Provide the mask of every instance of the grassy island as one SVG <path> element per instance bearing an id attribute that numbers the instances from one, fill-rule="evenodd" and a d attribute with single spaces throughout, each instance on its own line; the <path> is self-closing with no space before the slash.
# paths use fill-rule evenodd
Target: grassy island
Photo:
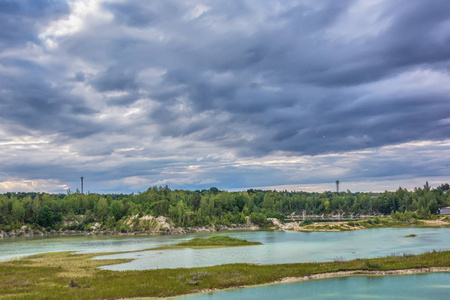
<path id="1" fill-rule="evenodd" d="M 98 269 L 99 265 L 116 264 L 128 260 L 92 260 L 97 254 L 83 254 L 77 255 L 66 252 L 40 254 L 20 259 L 0 263 L 0 298 L 9 299 L 112 299 L 134 297 L 164 297 L 204 291 L 293 280 L 362 274 L 367 275 L 373 274 L 378 275 L 401 273 L 438 271 L 450 272 L 450 251 L 425 253 L 420 255 L 403 255 L 380 258 L 316 263 L 305 263 L 270 265 L 236 264 L 195 268 L 163 269 L 139 271 L 111 271 Z"/>
<path id="2" fill-rule="evenodd" d="M 180 243 L 175 245 L 164 247 L 159 248 L 155 248 L 155 250 L 165 249 L 182 248 L 203 248 L 226 247 L 236 247 L 243 246 L 262 245 L 262 243 L 249 241 L 242 239 L 234 238 L 227 236 L 212 236 L 208 238 L 195 238 L 183 243 Z"/>
<path id="3" fill-rule="evenodd" d="M 413 238 L 419 235 L 414 234 L 411 234 L 404 237 L 411 238 Z"/>

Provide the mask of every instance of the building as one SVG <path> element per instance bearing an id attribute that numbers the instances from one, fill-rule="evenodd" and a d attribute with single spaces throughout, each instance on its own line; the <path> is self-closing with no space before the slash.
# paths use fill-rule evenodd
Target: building
<path id="1" fill-rule="evenodd" d="M 450 215 L 450 207 L 443 207 L 438 209 L 438 214 L 443 215 Z"/>

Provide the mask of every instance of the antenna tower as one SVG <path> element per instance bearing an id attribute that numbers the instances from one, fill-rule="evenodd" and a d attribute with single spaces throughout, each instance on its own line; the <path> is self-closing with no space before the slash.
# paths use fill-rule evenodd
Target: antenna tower
<path id="1" fill-rule="evenodd" d="M 81 177 L 81 194 L 83 194 L 83 181 L 84 177 Z"/>
<path id="2" fill-rule="evenodd" d="M 338 195 L 339 193 L 339 180 L 336 180 L 336 189 Z"/>

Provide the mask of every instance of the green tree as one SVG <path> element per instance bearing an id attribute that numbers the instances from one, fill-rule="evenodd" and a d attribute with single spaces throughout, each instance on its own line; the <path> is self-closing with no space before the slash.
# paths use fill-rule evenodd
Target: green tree
<path id="1" fill-rule="evenodd" d="M 158 217 L 159 216 L 167 216 L 169 212 L 169 201 L 165 200 L 164 200 L 153 203 L 151 206 L 154 216 Z M 182 202 L 181 200 L 180 202 Z"/>
<path id="2" fill-rule="evenodd" d="M 113 200 L 110 207 L 110 211 L 112 216 L 114 217 L 116 221 L 120 220 L 123 216 L 124 215 L 123 210 L 123 204 L 117 200 Z"/>
<path id="3" fill-rule="evenodd" d="M 41 226 L 46 227 L 53 227 L 55 223 L 54 214 L 52 210 L 46 205 L 44 205 L 37 219 L 37 223 Z"/>
<path id="4" fill-rule="evenodd" d="M 39 216 L 41 211 L 41 202 L 38 195 L 36 195 L 33 200 L 32 205 L 32 209 L 34 221 L 37 222 Z"/>
<path id="5" fill-rule="evenodd" d="M 108 217 L 109 208 L 107 202 L 107 201 L 105 198 L 101 197 L 97 203 L 96 211 L 96 215 L 97 219 L 101 222 L 104 222 Z"/>
<path id="6" fill-rule="evenodd" d="M 20 201 L 15 201 L 12 206 L 12 214 L 15 220 L 21 222 L 23 222 L 25 217 L 25 210 L 23 206 Z"/>

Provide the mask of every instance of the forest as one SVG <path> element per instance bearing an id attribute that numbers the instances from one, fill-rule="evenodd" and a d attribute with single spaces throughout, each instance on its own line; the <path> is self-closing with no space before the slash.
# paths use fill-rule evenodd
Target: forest
<path id="1" fill-rule="evenodd" d="M 391 215 L 398 218 L 405 216 L 424 219 L 432 218 L 439 207 L 450 206 L 449 184 L 444 184 L 432 189 L 427 182 L 424 186 L 409 191 L 400 187 L 394 192 L 373 193 L 363 192 L 353 193 L 349 191 L 338 193 L 331 191 L 319 193 L 260 190 L 250 189 L 246 191 L 234 192 L 223 191 L 213 187 L 207 190 L 172 190 L 168 187 L 151 187 L 147 191 L 134 194 L 103 194 L 72 192 L 68 190 L 66 194 L 57 194 L 26 192 L 0 194 L 0 230 L 9 231 L 22 228 L 25 224 L 33 229 L 50 230 L 89 230 L 94 223 L 99 223 L 103 229 L 126 231 L 123 220 L 132 215 L 164 216 L 170 218 L 176 226 L 184 227 L 218 225 L 243 224 L 249 216 L 251 222 L 264 226 L 270 225 L 267 218 L 277 218 L 283 221 L 293 213 L 311 215 L 340 215 L 345 216 L 368 215 Z"/>

